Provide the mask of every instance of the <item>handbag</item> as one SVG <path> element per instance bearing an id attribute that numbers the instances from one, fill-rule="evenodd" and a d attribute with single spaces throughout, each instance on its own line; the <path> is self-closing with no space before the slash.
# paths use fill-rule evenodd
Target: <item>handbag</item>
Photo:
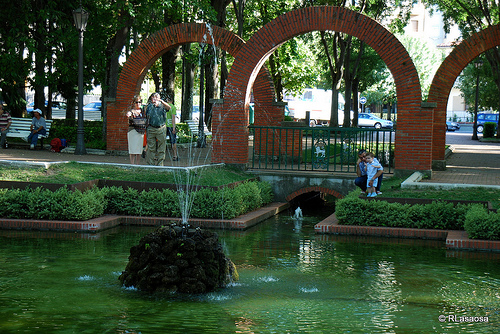
<path id="1" fill-rule="evenodd" d="M 138 133 L 143 134 L 145 133 L 147 125 L 147 119 L 145 118 L 132 118 L 131 120 L 131 124 Z"/>

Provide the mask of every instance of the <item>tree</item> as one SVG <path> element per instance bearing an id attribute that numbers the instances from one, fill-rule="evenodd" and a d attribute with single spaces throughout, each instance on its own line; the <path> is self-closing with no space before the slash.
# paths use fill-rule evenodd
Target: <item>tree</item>
<path id="1" fill-rule="evenodd" d="M 0 19 L 2 23 L 0 26 L 0 69 L 0 86 L 2 98 L 11 114 L 16 117 L 21 117 L 26 111 L 25 83 L 29 73 L 29 58 L 25 58 L 24 54 L 27 44 L 32 42 L 29 37 L 30 5 L 28 0 L 23 0 L 16 2 L 4 2 L 0 13 Z"/>

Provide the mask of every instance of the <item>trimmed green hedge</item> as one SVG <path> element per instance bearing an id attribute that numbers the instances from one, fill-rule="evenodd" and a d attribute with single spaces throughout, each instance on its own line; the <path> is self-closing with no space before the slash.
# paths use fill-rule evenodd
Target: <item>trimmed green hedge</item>
<path id="1" fill-rule="evenodd" d="M 490 212 L 485 208 L 480 205 L 473 205 L 467 213 L 465 217 L 465 229 L 468 233 L 470 239 L 500 240 L 500 212 L 494 213 Z"/>
<path id="2" fill-rule="evenodd" d="M 479 204 L 459 204 L 455 206 L 451 203 L 442 201 L 436 201 L 429 204 L 420 204 L 414 205 L 365 200 L 358 197 L 358 192 L 353 192 L 336 202 L 336 215 L 341 225 L 377 226 L 392 227 L 453 230 L 466 230 L 470 238 L 500 240 L 500 214 L 490 212 Z"/>
<path id="3" fill-rule="evenodd" d="M 169 189 L 161 190 L 138 191 L 132 188 L 110 187 L 98 188 L 94 187 L 86 191 L 70 191 L 66 188 L 61 188 L 55 192 L 45 189 L 0 189 L 0 195 L 4 204 L 0 207 L 0 217 L 9 218 L 60 220 L 86 220 L 108 214 L 140 216 L 181 217 L 180 207 L 179 203 L 185 199 L 184 194 Z M 228 188 L 223 188 L 217 191 L 209 188 L 202 189 L 192 194 L 188 200 L 192 204 L 190 216 L 195 218 L 230 219 L 272 202 L 273 198 L 271 187 L 268 183 L 253 181 L 243 183 L 232 189 Z"/>

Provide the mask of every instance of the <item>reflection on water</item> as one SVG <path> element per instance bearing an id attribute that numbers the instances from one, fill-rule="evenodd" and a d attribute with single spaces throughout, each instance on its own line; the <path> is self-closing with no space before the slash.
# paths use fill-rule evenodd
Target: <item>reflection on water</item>
<path id="1" fill-rule="evenodd" d="M 0 328 L 2 333 L 34 332 L 143 333 L 342 333 L 348 332 L 383 333 L 500 333 L 500 254 L 488 253 L 448 252 L 441 241 L 405 240 L 379 238 L 315 235 L 313 227 L 320 219 L 305 216 L 298 224 L 289 214 L 273 218 L 247 231 L 218 231 L 226 252 L 238 268 L 241 280 L 213 294 L 190 296 L 145 294 L 132 288 L 124 289 L 119 285 L 118 276 L 127 263 L 130 247 L 152 228 L 123 227 L 95 235 L 8 231 L 0 231 Z M 483 322 L 450 321 L 464 317 L 483 317 Z M 444 323 L 439 320 L 439 315 L 446 317 Z"/>

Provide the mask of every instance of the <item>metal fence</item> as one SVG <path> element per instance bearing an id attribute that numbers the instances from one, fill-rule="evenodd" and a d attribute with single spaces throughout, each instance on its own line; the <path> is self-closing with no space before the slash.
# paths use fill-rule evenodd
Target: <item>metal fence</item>
<path id="1" fill-rule="evenodd" d="M 357 153 L 361 148 L 374 153 L 376 158 L 383 164 L 386 173 L 390 173 L 394 166 L 394 147 L 395 131 L 382 129 L 350 128 L 275 126 L 250 126 L 251 140 L 250 165 L 252 169 L 292 170 L 305 171 L 348 172 L 355 172 L 356 168 L 355 164 L 358 158 Z"/>

